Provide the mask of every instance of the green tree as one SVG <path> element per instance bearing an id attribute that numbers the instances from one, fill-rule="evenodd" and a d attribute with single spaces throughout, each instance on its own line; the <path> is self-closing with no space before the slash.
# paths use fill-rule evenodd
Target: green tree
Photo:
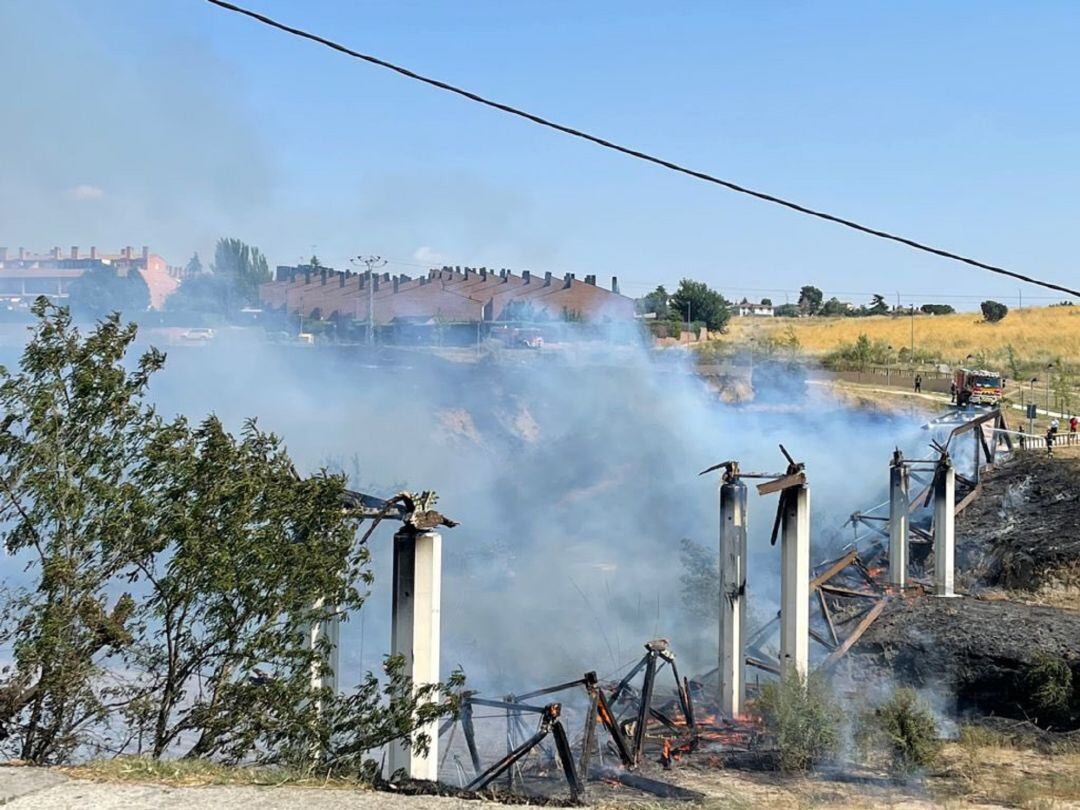
<path id="1" fill-rule="evenodd" d="M 245 306 L 258 305 L 259 285 L 273 280 L 265 256 L 256 248 L 250 246 L 236 238 L 221 238 L 216 245 L 213 272 L 224 280 L 224 290 L 226 294 L 226 311 L 231 313 Z"/>
<path id="2" fill-rule="evenodd" d="M 801 314 L 798 306 L 794 304 L 783 304 L 774 308 L 774 315 L 778 317 L 797 317 Z"/>
<path id="3" fill-rule="evenodd" d="M 39 763 L 61 762 L 83 742 L 87 728 L 108 714 L 111 700 L 101 678 L 104 654 L 120 652 L 131 643 L 129 621 L 135 605 L 129 593 L 117 594 L 120 574 L 130 567 L 151 507 L 147 496 L 131 483 L 131 476 L 140 464 L 156 418 L 144 401 L 148 380 L 165 358 L 153 348 L 143 355 L 132 372 L 123 368 L 123 356 L 135 337 L 135 327 L 121 325 L 117 314 L 108 315 L 85 340 L 72 326 L 69 312 L 39 297 L 31 309 L 39 321 L 16 372 L 0 367 L 0 408 L 6 414 L 0 424 L 0 487 L 3 491 L 1 535 L 8 553 L 28 559 L 37 584 L 8 602 L 0 642 L 13 647 L 13 666 L 0 683 L 0 739 L 7 737 L 19 758 Z"/>
<path id="4" fill-rule="evenodd" d="M 278 439 L 248 422 L 238 440 L 226 432 L 215 416 L 192 430 L 183 418 L 159 428 L 147 448 L 135 481 L 157 501 L 136 565 L 151 589 L 143 605 L 149 615 L 135 635 L 134 657 L 145 676 L 137 708 L 153 707 L 149 736 L 153 755 L 160 756 L 182 735 L 198 735 L 188 754 L 239 759 L 255 745 L 272 702 L 275 722 L 298 723 L 289 713 L 309 711 L 304 700 L 319 653 L 304 642 L 305 629 L 326 617 L 325 604 L 344 612 L 359 609 L 362 599 L 354 584 L 370 580 L 366 547 L 354 548 L 356 522 L 341 508 L 345 477 L 326 473 L 300 480 Z M 272 683 L 249 677 L 256 668 L 266 672 Z M 200 689 L 191 691 L 197 676 Z"/>
<path id="5" fill-rule="evenodd" d="M 874 294 L 872 297 L 871 303 L 867 311 L 871 315 L 883 315 L 889 313 L 889 307 L 884 296 L 880 294 Z"/>
<path id="6" fill-rule="evenodd" d="M 985 321 L 992 323 L 1000 321 L 1007 315 L 1008 311 L 1007 305 L 991 300 L 981 302 L 980 307 Z"/>
<path id="7" fill-rule="evenodd" d="M 416 746 L 425 744 L 416 723 L 455 711 L 458 674 L 446 685 L 413 689 L 399 663 L 388 661 L 386 703 L 374 704 L 368 677 L 354 699 L 315 688 L 311 677 L 324 671 L 328 642 L 312 645 L 304 638 L 313 624 L 361 606 L 360 586 L 372 582 L 366 547 L 354 540 L 360 516 L 350 508 L 342 476 L 323 473 L 302 480 L 278 439 L 248 422 L 237 439 L 212 416 L 193 428 L 182 417 L 165 423 L 145 401 L 146 384 L 165 358 L 152 348 L 134 365 L 125 360 L 136 331 L 111 314 L 85 337 L 71 325 L 69 313 L 41 298 L 33 306 L 39 321 L 16 373 L 0 368 L 0 513 L 0 533 L 9 554 L 28 561 L 38 581 L 3 601 L 0 643 L 13 649 L 13 665 L 0 675 L 0 748 L 35 763 L 56 763 L 104 744 L 111 751 L 138 737 L 155 757 L 172 751 L 229 761 L 252 758 L 328 767 L 327 750 L 313 748 L 312 740 L 331 745 L 351 763 L 373 744 L 406 737 Z"/>
<path id="8" fill-rule="evenodd" d="M 724 331 L 730 318 L 730 311 L 727 303 L 721 294 L 708 287 L 705 283 L 683 278 L 680 282 L 679 287 L 670 300 L 670 306 L 682 322 L 703 322 L 709 330 Z"/>
<path id="9" fill-rule="evenodd" d="M 179 286 L 165 301 L 165 310 L 171 312 L 196 313 L 224 317 L 228 314 L 227 308 L 230 299 L 227 280 L 212 273 L 201 273 L 184 279 Z"/>
<path id="10" fill-rule="evenodd" d="M 835 297 L 830 297 L 821 307 L 819 314 L 823 316 L 834 317 L 848 315 L 850 309 L 849 305 L 841 301 Z"/>
<path id="11" fill-rule="evenodd" d="M 147 310 L 150 305 L 149 287 L 140 272 L 133 269 L 121 277 L 113 267 L 106 266 L 89 270 L 71 282 L 69 289 L 69 302 L 72 312 L 79 317 L 95 319 L 104 317 L 114 311 L 133 315 Z"/>
<path id="12" fill-rule="evenodd" d="M 764 306 L 772 306 L 773 304 L 771 299 L 767 297 L 761 299 L 761 305 Z"/>
<path id="13" fill-rule="evenodd" d="M 655 314 L 657 320 L 665 320 L 669 317 L 670 307 L 669 303 L 670 297 L 663 285 L 659 285 L 656 289 L 635 302 L 638 313 L 651 313 Z"/>
<path id="14" fill-rule="evenodd" d="M 817 287 L 810 285 L 806 285 L 801 288 L 798 303 L 798 307 L 804 314 L 811 315 L 817 314 L 821 307 L 823 299 L 823 292 Z"/>
<path id="15" fill-rule="evenodd" d="M 951 314 L 955 312 L 955 310 L 951 305 L 943 304 L 924 304 L 920 306 L 920 311 L 925 314 L 938 315 Z"/>
<path id="16" fill-rule="evenodd" d="M 187 263 L 185 269 L 187 275 L 190 276 L 201 275 L 204 271 L 203 265 L 196 251 Z"/>

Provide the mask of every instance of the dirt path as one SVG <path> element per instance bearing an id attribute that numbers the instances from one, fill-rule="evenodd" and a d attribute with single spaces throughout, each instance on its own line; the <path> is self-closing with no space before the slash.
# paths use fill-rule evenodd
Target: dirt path
<path id="1" fill-rule="evenodd" d="M 350 789 L 328 789 L 296 787 L 207 786 L 203 787 L 179 787 L 155 784 L 122 784 L 71 779 L 53 770 L 23 767 L 0 767 L 0 805 L 21 810 L 72 810 L 90 808 L 97 810 L 156 810 L 160 808 L 182 810 L 208 810 L 229 809 L 288 810 L 301 806 L 313 810 L 471 810 L 499 806 L 491 803 L 448 798 L 420 796 L 408 797 L 379 792 Z"/>

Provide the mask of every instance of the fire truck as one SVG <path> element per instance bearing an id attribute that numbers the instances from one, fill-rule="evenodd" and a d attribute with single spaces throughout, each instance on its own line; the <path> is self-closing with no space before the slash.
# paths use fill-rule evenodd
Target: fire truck
<path id="1" fill-rule="evenodd" d="M 959 368 L 954 371 L 955 400 L 958 407 L 965 407 L 969 404 L 975 404 L 993 406 L 998 405 L 1003 395 L 1003 379 L 999 373 L 983 369 L 971 369 Z"/>

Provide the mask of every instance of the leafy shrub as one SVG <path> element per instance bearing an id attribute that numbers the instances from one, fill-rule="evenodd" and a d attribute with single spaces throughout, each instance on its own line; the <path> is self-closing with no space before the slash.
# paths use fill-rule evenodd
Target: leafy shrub
<path id="1" fill-rule="evenodd" d="M 804 772 L 835 754 L 839 744 L 840 712 L 824 681 L 818 677 L 805 678 L 795 671 L 779 682 L 765 686 L 756 705 L 756 711 L 768 731 L 775 739 L 779 754 L 779 765 L 782 770 L 790 772 Z"/>
<path id="2" fill-rule="evenodd" d="M 875 723 L 891 756 L 893 766 L 898 770 L 908 772 L 933 765 L 940 751 L 941 745 L 933 715 L 928 706 L 920 699 L 915 691 L 909 688 L 902 688 L 897 690 L 889 700 L 874 712 Z"/>
<path id="3" fill-rule="evenodd" d="M 1039 715 L 1038 719 L 1042 721 L 1067 720 L 1070 712 L 1070 707 L 1073 697 L 1073 675 L 1068 662 L 1061 658 L 1041 651 L 1027 667 L 1023 678 L 1031 706 Z"/>
<path id="4" fill-rule="evenodd" d="M 1002 303 L 991 300 L 987 300 L 982 302 L 980 306 L 984 319 L 988 322 L 994 323 L 1000 321 L 1007 315 L 1008 307 Z"/>

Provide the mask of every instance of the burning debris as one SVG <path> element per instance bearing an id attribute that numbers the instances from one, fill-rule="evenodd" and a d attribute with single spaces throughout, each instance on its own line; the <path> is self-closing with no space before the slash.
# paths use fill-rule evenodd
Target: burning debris
<path id="1" fill-rule="evenodd" d="M 622 785 L 657 797 L 694 800 L 704 797 L 647 774 L 652 770 L 661 773 L 689 753 L 708 747 L 712 750 L 745 742 L 752 732 L 718 719 L 714 711 L 697 718 L 693 696 L 705 694 L 701 684 L 680 676 L 675 655 L 666 639 L 647 641 L 643 657 L 617 682 L 602 682 L 593 671 L 579 679 L 496 700 L 469 693 L 464 696 L 458 720 L 445 722 L 439 736 L 448 736 L 447 757 L 452 749 L 454 732 L 459 724 L 470 763 L 471 779 L 459 759 L 454 760 L 460 786 L 467 791 L 485 791 L 503 776 L 507 790 L 551 791 L 550 776 L 557 773 L 574 801 L 584 798 L 589 785 Z M 485 768 L 482 761 L 475 723 L 477 709 L 495 709 L 505 715 L 506 752 Z M 536 698 L 567 692 L 567 700 L 583 699 L 585 707 L 581 730 L 571 738 L 566 729 L 564 703 L 537 703 Z M 658 704 L 658 688 L 665 672 L 670 673 L 670 698 Z M 530 733 L 523 719 L 526 715 L 537 717 L 536 730 Z M 526 763 L 526 758 L 535 751 L 540 755 Z"/>

